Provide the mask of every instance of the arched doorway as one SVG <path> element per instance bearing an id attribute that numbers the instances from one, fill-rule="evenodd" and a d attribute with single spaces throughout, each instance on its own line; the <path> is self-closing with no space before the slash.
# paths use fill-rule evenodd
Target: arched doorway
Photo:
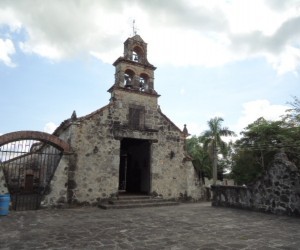
<path id="1" fill-rule="evenodd" d="M 70 153 L 70 149 L 69 145 L 57 137 L 46 133 L 34 131 L 20 131 L 0 136 L 0 163 L 8 190 L 11 196 L 12 205 L 12 209 L 17 210 L 30 210 L 39 208 L 43 195 L 46 195 L 49 191 L 49 186 L 53 176 L 61 158 L 64 153 Z"/>

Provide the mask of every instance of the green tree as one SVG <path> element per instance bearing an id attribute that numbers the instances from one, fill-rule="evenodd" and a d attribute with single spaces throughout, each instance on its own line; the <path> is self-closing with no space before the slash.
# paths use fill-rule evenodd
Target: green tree
<path id="1" fill-rule="evenodd" d="M 222 136 L 235 136 L 235 133 L 227 128 L 228 127 L 222 127 L 223 118 L 217 117 L 210 119 L 208 122 L 209 129 L 203 132 L 202 137 L 204 147 L 207 151 L 210 156 L 212 164 L 212 169 L 213 183 L 215 186 L 217 179 L 218 154 L 222 154 L 224 158 L 225 157 L 227 156 L 228 150 L 229 148 L 227 143 L 222 140 Z"/>
<path id="2" fill-rule="evenodd" d="M 231 176 L 237 184 L 247 184 L 251 182 L 260 176 L 264 172 L 271 161 L 273 160 L 275 153 L 279 151 L 282 147 L 282 143 L 284 139 L 283 122 L 281 121 L 268 121 L 261 117 L 254 122 L 248 125 L 241 134 L 242 138 L 235 142 L 235 153 L 233 157 L 233 164 Z"/>
<path id="3" fill-rule="evenodd" d="M 291 107 L 290 109 L 286 110 L 286 114 L 283 117 L 284 126 L 285 130 L 285 139 L 286 139 L 284 144 L 285 148 L 285 152 L 286 152 L 290 160 L 292 160 L 299 168 L 300 166 L 300 100 L 297 96 L 293 96 L 293 101 L 288 103 Z"/>
<path id="4" fill-rule="evenodd" d="M 298 97 L 294 96 L 293 97 L 293 101 L 288 103 L 291 107 L 290 109 L 286 110 L 286 113 L 283 119 L 290 127 L 300 127 L 300 100 Z"/>
<path id="5" fill-rule="evenodd" d="M 268 121 L 261 117 L 251 124 L 249 124 L 241 134 L 242 138 L 235 143 L 235 151 L 233 157 L 233 162 L 231 176 L 238 184 L 242 184 L 252 182 L 266 170 L 274 158 L 275 154 L 280 151 L 284 151 L 288 156 L 296 165 L 300 163 L 299 155 L 300 143 L 299 144 L 300 136 L 300 131 L 299 127 L 295 127 L 294 123 L 287 122 L 286 119 L 278 121 Z"/>
<path id="6" fill-rule="evenodd" d="M 201 137 L 198 137 L 194 136 L 188 139 L 187 140 L 187 151 L 192 158 L 193 160 L 192 159 L 193 164 L 199 175 L 199 177 L 203 178 L 206 177 L 211 178 L 211 164 L 210 159 L 208 153 L 204 150 L 202 141 Z"/>
<path id="7" fill-rule="evenodd" d="M 233 163 L 232 165 L 232 169 L 230 173 L 230 178 L 232 178 L 236 184 L 240 185 L 245 184 L 247 184 L 259 177 L 262 173 L 262 169 L 259 164 L 257 164 L 256 158 L 255 151 L 249 150 L 243 149 L 245 150 L 238 150 L 233 154 L 232 159 Z"/>
<path id="8" fill-rule="evenodd" d="M 273 157 L 274 153 L 278 151 L 279 148 L 281 148 L 283 139 L 283 127 L 282 129 L 283 121 L 268 121 L 261 117 L 251 124 L 247 126 L 243 132 L 241 132 L 242 138 L 235 143 L 239 148 L 244 150 L 246 149 L 256 151 L 255 156 L 256 154 L 256 161 L 261 167 L 264 170 L 269 159 Z"/>

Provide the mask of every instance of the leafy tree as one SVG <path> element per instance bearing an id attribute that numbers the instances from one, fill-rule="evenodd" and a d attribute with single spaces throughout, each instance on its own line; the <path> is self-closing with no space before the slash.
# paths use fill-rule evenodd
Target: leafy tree
<path id="1" fill-rule="evenodd" d="M 248 125 L 242 133 L 241 131 L 242 138 L 235 143 L 235 153 L 233 157 L 233 164 L 231 176 L 238 184 L 246 184 L 252 181 L 262 174 L 265 170 L 273 158 L 275 153 L 279 151 L 282 146 L 283 134 L 282 121 L 268 121 L 261 117 L 251 124 Z"/>
<path id="2" fill-rule="evenodd" d="M 288 155 L 289 159 L 299 164 L 300 162 L 299 154 L 300 148 L 300 128 L 295 126 L 295 123 L 291 123 L 285 119 L 278 121 L 268 121 L 261 117 L 250 125 L 248 125 L 242 133 L 242 138 L 235 143 L 235 152 L 233 158 L 233 163 L 231 177 L 239 184 L 248 183 L 252 181 L 262 174 L 266 170 L 273 159 L 276 153 L 283 150 Z"/>
<path id="3" fill-rule="evenodd" d="M 287 154 L 290 160 L 292 160 L 299 168 L 300 166 L 300 100 L 298 97 L 294 96 L 293 98 L 293 102 L 288 102 L 288 103 L 291 107 L 290 109 L 286 110 L 286 114 L 283 117 L 285 136 L 285 140 L 283 144 L 285 151 Z"/>
<path id="4" fill-rule="evenodd" d="M 192 136 L 194 137 L 187 139 L 187 152 L 192 156 L 193 160 L 192 159 L 193 164 L 197 171 L 199 175 L 199 177 L 203 179 L 205 177 L 211 178 L 211 164 L 210 159 L 208 153 L 204 150 L 202 141 L 201 137 Z"/>
<path id="5" fill-rule="evenodd" d="M 202 135 L 202 137 L 204 148 L 208 153 L 211 159 L 212 164 L 212 168 L 213 184 L 216 184 L 217 178 L 217 176 L 218 154 L 222 154 L 225 158 L 226 156 L 229 148 L 227 143 L 223 141 L 221 137 L 224 136 L 234 136 L 235 134 L 234 132 L 230 130 L 226 127 L 221 127 L 222 122 L 224 121 L 223 118 L 217 117 L 213 118 L 208 121 L 209 130 L 204 131 Z"/>
<path id="6" fill-rule="evenodd" d="M 255 151 L 249 150 L 240 150 L 233 154 L 232 161 L 233 161 L 232 170 L 230 173 L 230 178 L 234 179 L 235 183 L 239 185 L 246 184 L 247 184 L 252 181 L 259 177 L 262 173 L 262 169 L 259 164 L 257 164 L 255 153 Z"/>
<path id="7" fill-rule="evenodd" d="M 293 102 L 288 102 L 288 103 L 291 107 L 290 109 L 286 110 L 286 114 L 283 118 L 284 121 L 291 127 L 300 127 L 300 100 L 298 97 L 294 96 L 293 97 Z"/>
<path id="8" fill-rule="evenodd" d="M 250 150 L 255 151 L 257 165 L 258 163 L 264 171 L 269 158 L 272 158 L 275 152 L 277 152 L 280 147 L 281 149 L 283 137 L 282 121 L 268 121 L 261 117 L 251 124 L 247 126 L 243 132 L 241 132 L 242 138 L 235 143 L 241 149 L 246 149 Z"/>

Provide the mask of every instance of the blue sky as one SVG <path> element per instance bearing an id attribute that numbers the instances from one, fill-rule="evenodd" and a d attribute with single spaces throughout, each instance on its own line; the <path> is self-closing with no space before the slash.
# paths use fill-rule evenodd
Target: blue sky
<path id="1" fill-rule="evenodd" d="M 163 112 L 181 128 L 186 123 L 190 133 L 198 135 L 205 130 L 207 121 L 215 116 L 224 117 L 224 125 L 238 133 L 247 125 L 263 115 L 267 119 L 277 119 L 288 107 L 287 102 L 292 100 L 292 96 L 300 96 L 300 0 L 213 0 L 209 1 L 183 0 L 162 1 L 130 0 L 94 0 L 36 1 L 32 0 L 12 1 L 0 0 L 0 84 L 1 88 L 0 109 L 0 134 L 21 130 L 34 130 L 51 132 L 76 109 L 77 116 L 83 116 L 107 104 L 110 98 L 107 91 L 114 81 L 114 68 L 112 64 L 123 52 L 123 43 L 132 33 L 132 22 L 135 18 L 138 33 L 148 44 L 148 60 L 158 68 L 155 72 L 155 88 L 160 95 L 159 103 Z"/>

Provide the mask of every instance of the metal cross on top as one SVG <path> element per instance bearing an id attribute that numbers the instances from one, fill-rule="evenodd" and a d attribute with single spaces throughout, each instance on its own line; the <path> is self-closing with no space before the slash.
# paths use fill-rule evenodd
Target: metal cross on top
<path id="1" fill-rule="evenodd" d="M 133 36 L 137 34 L 137 30 L 138 30 L 135 25 L 135 19 L 133 19 L 133 23 L 132 27 L 133 31 Z"/>

